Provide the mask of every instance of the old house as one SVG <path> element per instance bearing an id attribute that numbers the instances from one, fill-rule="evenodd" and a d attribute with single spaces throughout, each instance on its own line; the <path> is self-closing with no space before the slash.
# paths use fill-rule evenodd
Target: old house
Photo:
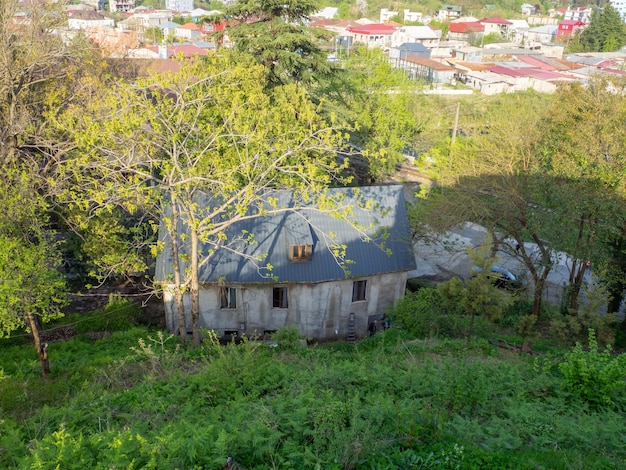
<path id="1" fill-rule="evenodd" d="M 448 39 L 451 41 L 461 41 L 469 43 L 477 43 L 480 38 L 484 35 L 485 27 L 480 22 L 477 21 L 473 22 L 455 22 L 449 24 Z"/>
<path id="2" fill-rule="evenodd" d="M 396 47 L 406 43 L 419 43 L 427 47 L 436 47 L 439 43 L 440 37 L 434 30 L 427 26 L 402 26 L 393 32 L 391 39 L 391 47 Z"/>
<path id="3" fill-rule="evenodd" d="M 390 47 L 392 36 L 396 29 L 395 27 L 384 24 L 374 23 L 361 26 L 356 26 L 348 29 L 348 33 L 353 37 L 353 42 L 365 44 L 369 48 L 373 48 L 377 47 L 382 48 Z"/>
<path id="4" fill-rule="evenodd" d="M 577 20 L 562 20 L 558 25 L 557 33 L 556 38 L 565 38 L 574 35 L 579 34 L 586 28 L 587 24 L 581 21 Z"/>
<path id="5" fill-rule="evenodd" d="M 276 213 L 268 213 L 235 222 L 224 235 L 232 243 L 227 247 L 217 249 L 203 265 L 200 273 L 201 287 L 199 296 L 200 326 L 217 331 L 221 336 L 252 335 L 265 335 L 287 326 L 296 326 L 301 335 L 315 339 L 345 339 L 351 330 L 357 337 L 366 335 L 369 324 L 379 318 L 404 294 L 407 273 L 416 267 L 401 185 L 330 189 L 326 196 L 344 198 L 342 202 L 352 209 L 351 223 L 312 204 Z M 167 326 L 172 333 L 178 330 L 178 319 L 170 281 L 172 274 L 171 244 L 162 230 L 161 235 L 164 249 L 157 259 L 156 280 L 163 284 Z M 272 207 L 293 207 L 293 193 L 285 191 L 273 195 L 280 201 Z M 342 265 L 337 256 L 337 246 L 344 252 L 342 258 L 349 261 Z M 273 267 L 270 271 L 259 266 L 258 259 Z M 190 300 L 187 296 L 184 303 L 189 305 Z"/>
<path id="6" fill-rule="evenodd" d="M 498 34 L 504 39 L 508 39 L 512 32 L 512 28 L 513 24 L 509 21 L 500 17 L 492 17 L 488 18 L 484 18 L 478 21 L 484 26 L 484 35 L 494 34 Z"/>

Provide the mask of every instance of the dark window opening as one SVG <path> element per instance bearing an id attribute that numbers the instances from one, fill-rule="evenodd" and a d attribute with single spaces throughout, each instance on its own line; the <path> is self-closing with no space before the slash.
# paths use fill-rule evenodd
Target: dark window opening
<path id="1" fill-rule="evenodd" d="M 222 287 L 220 290 L 220 303 L 222 309 L 232 309 L 236 308 L 236 288 Z"/>
<path id="2" fill-rule="evenodd" d="M 366 300 L 366 292 L 367 280 L 361 280 L 359 281 L 355 281 L 353 284 L 352 302 L 361 301 Z"/>
<path id="3" fill-rule="evenodd" d="M 287 287 L 273 287 L 273 308 L 288 308 Z"/>

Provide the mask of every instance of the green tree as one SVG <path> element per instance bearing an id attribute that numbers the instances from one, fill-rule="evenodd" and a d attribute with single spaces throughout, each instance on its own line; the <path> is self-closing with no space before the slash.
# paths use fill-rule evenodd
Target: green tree
<path id="1" fill-rule="evenodd" d="M 441 296 L 449 302 L 457 303 L 465 315 L 471 316 L 467 334 L 467 342 L 470 343 L 472 338 L 475 319 L 476 315 L 483 315 L 491 321 L 497 320 L 512 301 L 512 296 L 502 289 L 497 288 L 490 278 L 491 267 L 496 263 L 496 259 L 489 256 L 492 244 L 488 243 L 475 249 L 468 249 L 469 258 L 478 269 L 475 274 L 464 282 L 457 277 L 438 285 L 437 289 Z"/>
<path id="2" fill-rule="evenodd" d="M 482 225 L 493 233 L 493 252 L 500 251 L 520 260 L 529 272 L 534 291 L 533 312 L 539 314 L 546 280 L 554 261 L 554 250 L 549 243 L 550 237 L 543 230 L 545 214 L 536 198 L 541 194 L 534 188 L 542 180 L 533 177 L 534 144 L 538 138 L 540 120 L 545 112 L 547 102 L 545 97 L 533 93 L 499 97 L 487 104 L 481 103 L 472 106 L 459 120 L 464 133 L 452 142 L 449 138 L 430 151 L 431 162 L 429 172 L 438 184 L 423 193 L 423 198 L 412 209 L 412 219 L 417 236 L 429 236 L 430 232 L 444 233 L 469 221 Z M 525 250 L 524 241 L 534 242 L 536 250 Z"/>
<path id="3" fill-rule="evenodd" d="M 35 155 L 39 157 L 54 146 L 46 133 L 45 118 L 49 105 L 61 96 L 65 81 L 75 69 L 80 50 L 86 46 L 79 34 L 75 42 L 67 44 L 58 32 L 66 25 L 66 14 L 60 2 L 35 2 L 32 8 L 27 8 L 25 3 L 14 0 L 5 0 L 0 5 L 0 80 L 0 161 L 6 163 L 16 158 L 25 158 Z"/>
<path id="4" fill-rule="evenodd" d="M 555 103 L 543 123 L 544 135 L 538 146 L 539 164 L 538 171 L 552 176 L 557 183 L 543 188 L 545 208 L 553 215 L 545 223 L 555 222 L 552 228 L 556 236 L 553 243 L 573 256 L 570 273 L 570 308 L 576 311 L 582 278 L 588 266 L 587 259 L 593 264 L 594 272 L 611 282 L 611 295 L 621 299 L 624 288 L 623 252 L 626 211 L 624 200 L 626 196 L 626 131 L 622 125 L 626 116 L 626 101 L 623 96 L 624 82 L 599 77 L 587 87 L 575 85 L 561 89 L 557 94 Z"/>
<path id="5" fill-rule="evenodd" d="M 581 33 L 580 42 L 585 51 L 611 52 L 619 49 L 626 44 L 626 27 L 620 15 L 610 3 L 606 3 L 602 10 L 595 9 L 588 27 Z"/>
<path id="6" fill-rule="evenodd" d="M 62 315 L 60 309 L 65 303 L 65 285 L 64 278 L 58 269 L 60 264 L 60 258 L 53 239 L 53 234 L 47 228 L 47 206 L 43 198 L 38 195 L 36 181 L 31 173 L 16 164 L 3 166 L 0 173 L 3 183 L 0 187 L 0 338 L 20 328 L 27 328 L 33 336 L 35 349 L 41 362 L 43 377 L 47 377 L 50 370 L 48 356 L 48 345 L 41 339 L 43 323 Z"/>
<path id="7" fill-rule="evenodd" d="M 425 128 L 427 119 L 416 112 L 418 97 L 410 89 L 415 86 L 415 82 L 407 78 L 404 72 L 393 68 L 382 51 L 363 48 L 357 48 L 346 61 L 343 74 L 324 84 L 323 92 L 317 93 L 325 97 L 322 103 L 327 114 L 338 114 L 351 123 L 350 141 L 360 152 L 363 162 L 359 159 L 355 159 L 354 166 L 362 178 L 371 181 L 382 181 L 395 172 L 396 165 L 404 161 L 403 152 L 411 148 L 416 138 Z"/>
<path id="8" fill-rule="evenodd" d="M 245 218 L 262 216 L 269 211 L 293 211 L 298 207 L 263 207 L 268 192 L 289 188 L 309 200 L 337 181 L 340 168 L 336 162 L 336 151 L 344 141 L 337 125 L 328 126 L 322 119 L 302 88 L 294 84 L 274 88 L 270 93 L 266 93 L 266 70 L 260 65 L 238 63 L 233 65 L 229 57 L 215 57 L 185 65 L 179 74 L 156 77 L 132 85 L 122 82 L 100 90 L 104 93 L 97 99 L 92 98 L 88 108 L 81 107 L 70 111 L 63 125 L 76 130 L 75 137 L 79 150 L 64 168 L 85 191 L 80 204 L 84 210 L 108 210 L 116 204 L 131 212 L 149 212 L 164 225 L 172 252 L 173 278 L 167 282 L 176 299 L 179 333 L 186 336 L 186 317 L 191 318 L 194 344 L 199 344 L 199 271 L 220 247 L 237 252 L 237 244 L 246 238 L 246 233 L 234 240 L 226 239 L 223 234 L 230 225 Z M 271 275 L 271 266 L 266 266 L 262 259 L 254 259 L 260 269 Z M 183 295 L 190 295 L 190 305 L 183 304 Z M 333 210 L 332 201 L 327 201 L 328 210 Z"/>
<path id="9" fill-rule="evenodd" d="M 321 28 L 311 28 L 306 25 L 310 15 L 320 9 L 314 0 L 302 0 L 272 1 L 246 0 L 236 2 L 227 9 L 226 16 L 230 22 L 227 31 L 219 32 L 218 37 L 226 33 L 234 45 L 235 51 L 246 56 L 245 61 L 251 58 L 269 69 L 269 85 L 274 86 L 289 83 L 311 84 L 319 80 L 320 76 L 330 74 L 334 67 L 327 61 L 326 54 L 320 47 L 320 41 L 332 38 L 333 34 Z"/>

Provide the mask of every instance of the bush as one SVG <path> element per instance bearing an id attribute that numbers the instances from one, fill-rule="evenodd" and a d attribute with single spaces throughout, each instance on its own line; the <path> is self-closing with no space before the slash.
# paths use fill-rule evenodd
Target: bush
<path id="1" fill-rule="evenodd" d="M 443 302 L 437 290 L 433 288 L 421 288 L 417 292 L 409 293 L 402 298 L 394 308 L 390 309 L 387 313 L 398 324 L 406 329 L 412 334 L 420 338 L 425 338 L 436 337 L 440 334 L 440 330 L 442 326 L 442 320 L 444 316 L 443 306 Z"/>
<path id="2" fill-rule="evenodd" d="M 611 346 L 607 346 L 603 352 L 599 351 L 594 330 L 590 328 L 588 339 L 589 344 L 588 350 L 584 351 L 582 345 L 578 342 L 572 351 L 565 355 L 564 361 L 560 363 L 559 367 L 564 376 L 567 387 L 569 391 L 595 407 L 610 406 L 618 394 L 626 389 L 626 356 L 622 354 L 616 356 L 612 354 Z"/>
<path id="3" fill-rule="evenodd" d="M 591 330 L 595 331 L 594 336 L 601 345 L 608 345 L 613 343 L 615 339 L 615 314 L 598 315 L 598 313 L 586 311 L 579 311 L 572 314 L 559 314 L 554 316 L 550 321 L 550 333 L 565 341 L 577 342 L 585 339 L 587 331 Z"/>
<path id="4" fill-rule="evenodd" d="M 296 326 L 289 326 L 278 329 L 272 336 L 272 339 L 276 342 L 281 350 L 293 350 L 300 346 L 301 342 L 301 339 L 299 331 Z"/>

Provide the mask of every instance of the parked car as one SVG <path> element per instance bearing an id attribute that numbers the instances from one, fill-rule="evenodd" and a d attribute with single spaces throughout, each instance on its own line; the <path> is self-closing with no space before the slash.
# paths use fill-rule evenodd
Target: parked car
<path id="1" fill-rule="evenodd" d="M 496 287 L 513 291 L 517 291 L 523 288 L 523 284 L 517 276 L 505 268 L 498 266 L 492 266 L 489 275 L 487 276 L 493 283 Z M 482 269 L 477 266 L 473 266 L 473 270 L 478 273 L 482 272 Z"/>

